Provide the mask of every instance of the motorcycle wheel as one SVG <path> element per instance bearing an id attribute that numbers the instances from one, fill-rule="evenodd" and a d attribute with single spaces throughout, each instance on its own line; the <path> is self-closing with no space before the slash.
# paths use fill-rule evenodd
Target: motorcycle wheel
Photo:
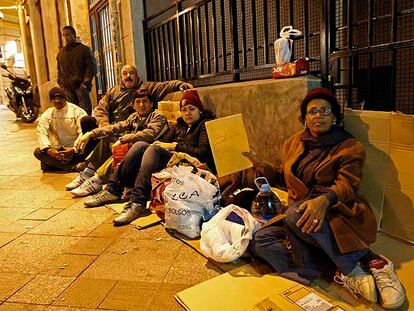
<path id="1" fill-rule="evenodd" d="M 28 105 L 27 107 L 27 111 L 26 114 L 20 106 L 20 111 L 19 115 L 23 121 L 23 122 L 28 123 L 32 123 L 37 119 L 39 112 L 39 108 L 35 106 Z"/>

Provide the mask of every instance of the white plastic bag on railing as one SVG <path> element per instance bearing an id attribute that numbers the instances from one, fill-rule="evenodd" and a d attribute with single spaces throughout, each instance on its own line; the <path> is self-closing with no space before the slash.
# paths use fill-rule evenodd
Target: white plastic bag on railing
<path id="1" fill-rule="evenodd" d="M 254 232 L 260 228 L 259 224 L 248 211 L 235 205 L 231 204 L 221 210 L 209 221 L 202 224 L 201 239 L 200 244 L 202 252 L 210 258 L 217 262 L 233 262 L 243 255 L 246 250 Z"/>
<path id="2" fill-rule="evenodd" d="M 279 34 L 280 38 L 275 41 L 274 43 L 275 57 L 277 66 L 278 65 L 289 63 L 291 58 L 293 40 L 289 39 L 291 35 L 300 35 L 303 33 L 302 32 L 296 29 L 295 29 L 291 26 L 287 26 L 283 27 Z"/>
<path id="3" fill-rule="evenodd" d="M 214 176 L 208 181 L 202 177 L 213 174 L 191 166 L 174 166 L 171 175 L 171 181 L 165 189 L 164 194 L 166 198 L 165 213 L 165 227 L 175 230 L 190 238 L 196 238 L 200 236 L 201 224 L 203 219 L 208 220 L 218 209 L 217 203 L 219 198 L 219 188 L 217 180 Z"/>

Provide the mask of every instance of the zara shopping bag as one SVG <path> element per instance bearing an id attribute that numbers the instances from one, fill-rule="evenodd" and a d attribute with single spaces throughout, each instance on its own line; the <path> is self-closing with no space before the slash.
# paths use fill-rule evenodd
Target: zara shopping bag
<path id="1" fill-rule="evenodd" d="M 210 172 L 198 169 L 191 166 L 173 166 L 171 174 L 171 181 L 165 189 L 164 194 L 167 200 L 165 208 L 165 227 L 179 232 L 190 238 L 197 238 L 200 234 L 202 220 L 208 220 L 218 210 L 219 188 L 217 180 Z"/>

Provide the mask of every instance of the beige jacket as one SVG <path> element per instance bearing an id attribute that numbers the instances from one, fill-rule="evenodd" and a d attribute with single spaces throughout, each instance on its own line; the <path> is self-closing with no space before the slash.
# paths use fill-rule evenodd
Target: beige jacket
<path id="1" fill-rule="evenodd" d="M 77 139 L 82 134 L 80 122 L 81 118 L 88 114 L 81 108 L 71 103 L 67 102 L 66 106 L 60 110 L 58 110 L 54 107 L 49 108 L 43 113 L 39 119 L 37 129 L 37 136 L 39 144 L 39 148 L 42 150 L 50 147 L 54 148 L 65 147 L 72 147 Z"/>

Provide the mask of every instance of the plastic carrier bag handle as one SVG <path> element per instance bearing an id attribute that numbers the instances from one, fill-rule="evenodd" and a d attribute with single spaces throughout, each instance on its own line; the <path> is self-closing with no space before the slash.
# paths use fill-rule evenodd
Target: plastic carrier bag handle
<path id="1" fill-rule="evenodd" d="M 298 30 L 293 28 L 293 26 L 284 26 L 281 30 L 279 34 L 280 37 L 283 38 L 289 39 L 290 35 L 296 35 L 294 36 L 302 35 L 302 32 Z"/>
<path id="2" fill-rule="evenodd" d="M 269 184 L 267 179 L 264 177 L 258 177 L 254 179 L 254 182 L 256 186 L 259 190 L 260 192 L 261 187 L 259 187 L 263 184 Z M 261 180 L 263 180 L 266 182 L 264 183 L 260 183 L 260 184 L 257 182 Z"/>

